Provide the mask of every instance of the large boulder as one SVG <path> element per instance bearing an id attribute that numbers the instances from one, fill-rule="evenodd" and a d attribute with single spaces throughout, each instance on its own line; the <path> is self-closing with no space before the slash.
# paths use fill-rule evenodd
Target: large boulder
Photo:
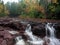
<path id="1" fill-rule="evenodd" d="M 32 30 L 33 34 L 42 38 L 46 36 L 45 24 L 41 23 L 35 23 L 37 24 L 33 24 Z"/>

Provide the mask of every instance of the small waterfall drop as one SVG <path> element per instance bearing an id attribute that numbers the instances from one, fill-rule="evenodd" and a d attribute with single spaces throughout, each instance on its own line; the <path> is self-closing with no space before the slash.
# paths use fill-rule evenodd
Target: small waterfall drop
<path id="1" fill-rule="evenodd" d="M 42 39 L 34 35 L 33 34 L 31 30 L 31 25 L 29 24 L 28 23 L 24 34 L 27 35 L 28 38 L 26 42 L 22 39 L 22 36 L 19 36 L 15 38 L 16 42 L 16 44 L 14 45 L 60 45 L 60 43 L 59 38 L 58 40 L 55 36 L 55 29 L 52 24 L 53 23 L 47 23 L 45 27 L 46 29 L 46 37 Z M 50 37 L 48 37 L 47 31 L 51 32 L 50 33 Z M 46 43 L 48 44 L 43 44 Z"/>
<path id="2" fill-rule="evenodd" d="M 51 27 L 51 23 L 48 23 L 46 26 L 46 31 L 49 30 L 51 39 L 53 37 L 55 37 L 55 32 L 54 34 L 55 30 L 53 27 L 52 25 Z"/>
<path id="3" fill-rule="evenodd" d="M 46 26 L 46 35 L 49 39 L 50 39 L 50 43 L 47 45 L 60 45 L 60 41 L 55 37 L 55 30 L 53 26 L 54 25 L 50 26 L 51 24 L 52 23 L 48 23 Z M 50 37 L 47 36 L 48 34 L 47 35 L 47 31 L 48 29 L 50 33 Z"/>
<path id="4" fill-rule="evenodd" d="M 31 40 L 36 40 L 33 35 L 32 33 L 30 24 L 28 24 L 26 28 L 26 29 L 25 33 L 29 36 Z"/>
<path id="5" fill-rule="evenodd" d="M 30 39 L 32 39 L 27 41 L 34 45 L 43 45 L 43 43 L 44 41 L 36 36 L 34 36 L 31 30 L 31 26 L 32 25 L 28 24 L 25 32 L 29 37 Z"/>

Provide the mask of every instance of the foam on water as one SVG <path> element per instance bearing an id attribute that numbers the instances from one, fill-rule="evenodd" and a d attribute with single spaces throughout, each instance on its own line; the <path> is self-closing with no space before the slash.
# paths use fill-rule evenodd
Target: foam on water
<path id="1" fill-rule="evenodd" d="M 27 41 L 34 45 L 42 45 L 44 41 L 36 36 L 34 36 L 31 30 L 31 26 L 32 25 L 28 24 L 25 32 L 30 38 L 30 39 L 32 39 Z"/>
<path id="2" fill-rule="evenodd" d="M 26 34 L 27 35 L 29 39 L 28 38 L 27 43 L 31 43 L 27 45 L 43 45 L 45 41 L 47 44 L 48 45 L 60 45 L 60 43 L 59 38 L 58 40 L 55 36 L 55 30 L 53 26 L 53 24 L 51 27 L 51 23 L 47 23 L 46 25 L 46 37 L 43 38 L 45 39 L 42 39 L 34 35 L 33 34 L 31 30 L 31 25 L 29 23 L 27 26 L 24 34 Z M 16 37 L 15 41 L 16 39 L 16 44 L 14 45 L 26 45 L 26 43 L 22 38 L 22 36 L 20 36 Z M 48 29 L 50 33 L 50 37 L 47 36 L 48 34 L 47 33 Z"/>
<path id="3" fill-rule="evenodd" d="M 10 34 L 18 34 L 20 32 L 14 31 L 9 31 Z"/>
<path id="4" fill-rule="evenodd" d="M 21 36 L 19 36 L 15 38 L 16 42 L 16 44 L 14 45 L 25 45 L 25 43 Z"/>
<path id="5" fill-rule="evenodd" d="M 50 26 L 51 23 L 49 23 L 46 25 L 46 29 L 48 30 L 45 31 L 49 30 L 50 32 L 50 38 L 49 36 L 50 41 L 49 45 L 60 45 L 60 43 L 59 38 L 58 40 L 55 36 L 55 30 L 53 26 Z M 47 32 L 45 33 L 47 34 Z M 48 35 L 46 35 L 46 36 L 47 36 Z"/>

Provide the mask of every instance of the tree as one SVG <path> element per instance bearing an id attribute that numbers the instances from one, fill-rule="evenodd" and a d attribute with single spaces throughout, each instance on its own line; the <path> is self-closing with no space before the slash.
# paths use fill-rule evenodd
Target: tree
<path id="1" fill-rule="evenodd" d="M 4 2 L 0 0 L 0 17 L 7 16 L 6 13 L 7 15 L 6 11 L 7 11 L 5 7 Z"/>
<path id="2" fill-rule="evenodd" d="M 60 5 L 56 3 L 50 3 L 52 4 L 48 5 L 48 12 L 47 10 L 48 13 L 47 18 L 52 19 L 60 19 Z"/>
<path id="3" fill-rule="evenodd" d="M 7 9 L 9 12 L 9 16 L 14 17 L 18 16 L 18 10 L 17 12 L 18 7 L 17 3 L 13 2 L 12 3 L 8 2 L 7 3 L 6 5 L 5 5 Z"/>
<path id="4" fill-rule="evenodd" d="M 20 15 L 25 14 L 25 10 L 26 6 L 24 2 L 22 0 L 17 3 L 15 2 L 9 3 L 11 2 L 7 2 L 6 6 L 9 11 L 10 14 L 8 15 L 11 17 L 18 17 Z"/>
<path id="5" fill-rule="evenodd" d="M 23 15 L 27 13 L 25 11 L 26 7 L 27 7 L 25 2 L 23 1 L 25 0 L 21 0 L 20 2 L 19 0 L 18 7 L 18 13 L 19 15 Z"/>

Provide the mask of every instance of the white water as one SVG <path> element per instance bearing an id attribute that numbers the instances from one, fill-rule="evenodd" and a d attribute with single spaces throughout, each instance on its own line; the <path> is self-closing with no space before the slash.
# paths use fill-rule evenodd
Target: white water
<path id="1" fill-rule="evenodd" d="M 53 37 L 55 37 L 55 33 L 54 35 L 55 29 L 54 30 L 53 26 L 50 26 L 51 24 L 52 23 L 48 23 L 46 26 L 46 31 L 49 30 L 51 39 Z"/>
<path id="2" fill-rule="evenodd" d="M 60 45 L 60 41 L 55 37 L 55 30 L 53 26 L 50 26 L 51 25 L 51 23 L 46 24 L 46 37 L 44 39 L 39 38 L 39 37 L 35 36 L 33 34 L 31 30 L 31 25 L 29 24 L 27 26 L 25 31 L 25 35 L 27 35 L 28 37 L 27 43 L 30 43 L 30 44 L 27 44 L 27 45 L 43 45 L 44 42 L 46 41 L 47 42 L 47 45 Z M 26 42 L 23 40 L 21 36 L 16 37 L 16 44 L 15 45 L 26 45 Z M 50 33 L 50 37 L 47 36 L 48 35 L 47 32 L 49 30 Z M 49 40 L 48 40 L 49 39 Z M 48 42 L 49 41 L 49 42 Z"/>
<path id="3" fill-rule="evenodd" d="M 32 39 L 27 41 L 33 45 L 43 45 L 43 43 L 44 41 L 36 36 L 34 36 L 31 30 L 31 26 L 32 25 L 28 24 L 25 32 L 29 37 L 30 39 Z"/>
<path id="4" fill-rule="evenodd" d="M 19 32 L 15 31 L 9 31 L 10 34 L 19 34 Z"/>
<path id="5" fill-rule="evenodd" d="M 60 41 L 55 37 L 55 30 L 53 26 L 50 26 L 51 23 L 48 23 L 46 26 L 46 31 L 49 30 L 50 32 L 50 37 L 47 39 L 50 39 L 50 43 L 47 45 L 60 45 Z M 47 38 L 48 36 L 47 35 L 47 31 L 46 34 Z"/>
<path id="6" fill-rule="evenodd" d="M 28 35 L 31 40 L 36 40 L 33 35 L 32 33 L 30 24 L 28 24 L 26 28 L 25 34 L 26 33 Z"/>
<path id="7" fill-rule="evenodd" d="M 21 36 L 20 36 L 16 37 L 15 41 L 16 39 L 16 44 L 14 45 L 25 45 L 25 43 Z"/>

